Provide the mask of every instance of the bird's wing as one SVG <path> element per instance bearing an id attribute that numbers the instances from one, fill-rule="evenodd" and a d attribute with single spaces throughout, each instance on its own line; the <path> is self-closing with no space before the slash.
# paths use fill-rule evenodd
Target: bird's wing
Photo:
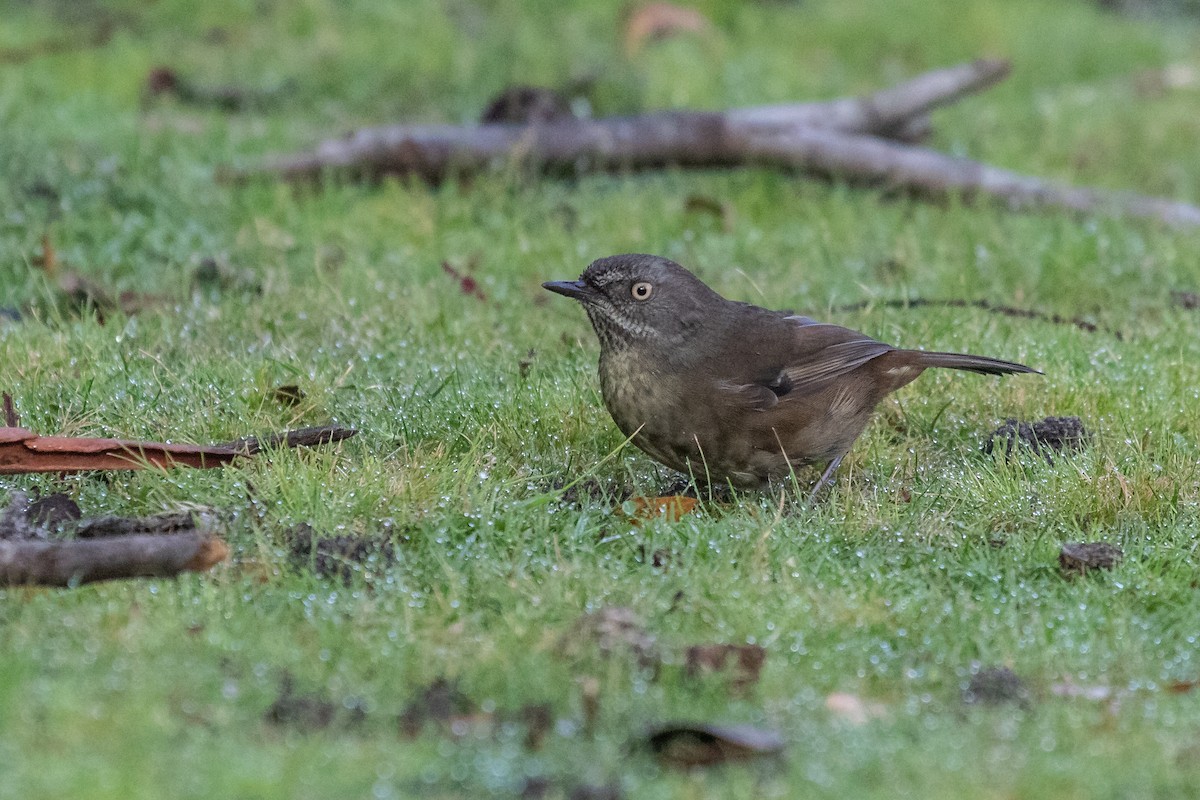
<path id="1" fill-rule="evenodd" d="M 754 342 L 754 354 L 744 352 L 749 349 L 742 345 L 743 368 L 737 380 L 723 381 L 726 390 L 736 394 L 747 406 L 760 410 L 771 408 L 786 396 L 800 396 L 822 390 L 837 378 L 896 348 L 853 330 L 832 324 L 819 323 L 809 318 L 791 315 L 775 318 L 783 324 L 773 327 L 767 340 Z"/>
<path id="2" fill-rule="evenodd" d="M 870 338 L 859 332 L 829 324 L 811 323 L 801 327 L 796 336 L 797 344 L 791 358 L 782 370 L 792 382 L 795 391 L 816 391 L 824 387 L 831 381 L 896 348 Z"/>

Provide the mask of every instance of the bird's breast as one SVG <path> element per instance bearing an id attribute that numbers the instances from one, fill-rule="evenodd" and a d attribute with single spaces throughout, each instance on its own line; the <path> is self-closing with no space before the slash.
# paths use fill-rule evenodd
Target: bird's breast
<path id="1" fill-rule="evenodd" d="M 621 430 L 627 435 L 647 426 L 656 427 L 659 421 L 669 415 L 673 402 L 674 388 L 658 367 L 652 355 L 640 352 L 633 348 L 605 349 L 601 356 L 599 369 L 602 393 L 606 406 Z"/>

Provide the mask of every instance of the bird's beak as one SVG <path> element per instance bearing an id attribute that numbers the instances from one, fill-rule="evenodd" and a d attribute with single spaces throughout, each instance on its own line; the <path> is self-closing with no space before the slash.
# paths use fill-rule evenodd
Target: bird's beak
<path id="1" fill-rule="evenodd" d="M 586 301 L 592 298 L 596 293 L 594 289 L 580 279 L 575 281 L 551 281 L 543 283 L 543 288 L 558 294 L 581 301 Z"/>

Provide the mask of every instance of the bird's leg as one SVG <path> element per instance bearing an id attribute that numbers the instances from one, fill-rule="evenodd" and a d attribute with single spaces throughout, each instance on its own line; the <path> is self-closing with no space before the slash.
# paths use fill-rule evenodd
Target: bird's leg
<path id="1" fill-rule="evenodd" d="M 809 503 L 813 504 L 821 490 L 828 484 L 832 483 L 832 476 L 840 464 L 845 454 L 843 453 L 833 458 L 811 491 L 809 498 Z"/>

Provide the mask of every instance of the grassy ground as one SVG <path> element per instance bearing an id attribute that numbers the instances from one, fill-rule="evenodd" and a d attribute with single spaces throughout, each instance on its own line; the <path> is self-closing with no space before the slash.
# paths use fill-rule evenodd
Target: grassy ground
<path id="1" fill-rule="evenodd" d="M 1193 797 L 1200 783 L 1200 704 L 1173 684 L 1200 679 L 1200 597 L 1197 593 L 1200 317 L 1171 303 L 1171 291 L 1200 289 L 1200 235 L 1142 223 L 928 203 L 762 171 L 674 172 L 544 183 L 501 174 L 438 189 L 402 181 L 301 190 L 265 183 L 236 188 L 214 182 L 213 168 L 362 124 L 396 120 L 466 121 L 506 84 L 589 81 L 594 113 L 760 103 L 861 92 L 977 54 L 1012 57 L 1016 72 L 1006 84 L 937 115 L 935 145 L 1025 172 L 1200 201 L 1200 86 L 1154 87 L 1153 74 L 1173 64 L 1194 76 L 1200 26 L 1186 18 L 1118 17 L 1084 2 L 905 2 L 702 3 L 713 29 L 624 52 L 616 2 L 226 2 L 4 3 L 0 51 L 16 54 L 55 40 L 87 40 L 101 16 L 116 25 L 111 40 L 0 65 L 0 306 L 20 308 L 21 322 L 0 321 L 0 387 L 15 396 L 24 425 L 41 431 L 205 442 L 335 419 L 362 432 L 336 449 L 279 453 L 237 469 L 3 479 L 0 487 L 67 491 L 90 513 L 149 513 L 196 503 L 229 509 L 233 563 L 201 577 L 0 594 L 0 797 L 470 797 L 511 795 L 539 775 L 562 797 L 574 784 L 617 785 L 630 797 Z M 985 353 L 1033 364 L 1047 376 L 1001 380 L 932 373 L 887 402 L 851 456 L 829 501 L 814 509 L 755 496 L 633 529 L 604 497 L 555 493 L 566 482 L 656 495 L 673 478 L 623 442 L 598 399 L 595 340 L 580 309 L 539 289 L 542 280 L 574 277 L 593 258 L 621 251 L 659 252 L 692 266 L 725 295 L 824 316 L 899 344 Z M 663 771 L 631 743 L 649 725 L 675 717 L 775 727 L 789 742 L 784 759 L 693 774 Z M 980 456 L 985 435 L 1005 419 L 1078 414 L 1096 435 L 1088 452 L 1049 465 Z M 288 559 L 284 530 L 305 521 L 322 535 L 388 536 L 398 547 L 342 584 Z M 46 233 L 64 264 L 111 288 L 164 294 L 165 306 L 103 320 L 66 306 L 35 261 Z M 571 640 L 580 613 L 615 605 L 635 609 L 666 663 L 656 673 Z M 147 71 L 164 64 L 203 84 L 282 89 L 271 106 L 238 114 L 140 98 Z M 402 736 L 396 718 L 438 676 L 448 676 L 485 718 L 464 735 Z M 724 676 L 686 680 L 681 653 L 700 642 L 761 643 L 768 655 L 760 681 L 739 695 Z M 914 296 L 984 299 L 1088 318 L 1124 336 L 958 308 L 831 310 L 840 304 Z M 1056 571 L 1060 544 L 1098 539 L 1122 546 L 1127 558 L 1114 572 L 1068 583 Z M 1008 666 L 1026 682 L 1030 703 L 966 706 L 961 692 L 979 666 Z M 288 675 L 296 692 L 342 708 L 328 727 L 269 719 Z M 557 721 L 539 750 L 526 749 L 518 709 L 546 702 Z M 878 704 L 879 716 L 858 725 L 825 709 L 834 691 Z M 689 195 L 715 197 L 734 209 L 732 225 L 686 208 Z M 474 274 L 488 300 L 462 294 L 442 260 Z M 1110 690 L 1106 701 L 1058 696 L 1058 683 Z M 224 283 L 196 282 L 196 269 L 214 260 L 236 276 Z M 306 393 L 294 408 L 272 398 L 287 383 Z"/>

